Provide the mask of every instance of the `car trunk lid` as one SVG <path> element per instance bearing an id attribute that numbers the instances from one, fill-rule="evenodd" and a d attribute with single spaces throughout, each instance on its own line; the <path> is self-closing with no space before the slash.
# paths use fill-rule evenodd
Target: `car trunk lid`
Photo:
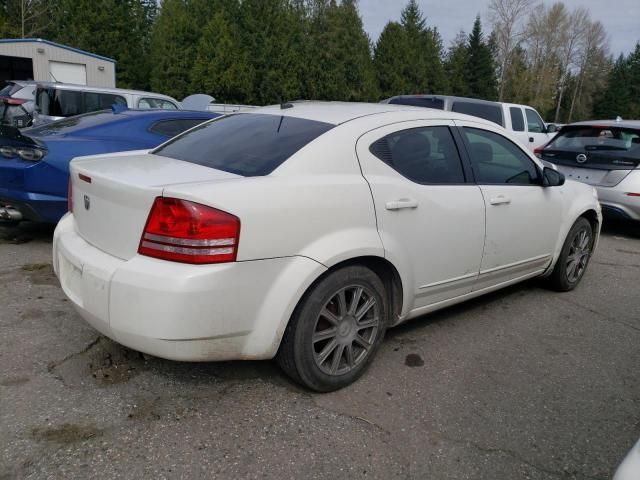
<path id="1" fill-rule="evenodd" d="M 165 187 L 178 184 L 220 181 L 237 178 L 237 175 L 181 161 L 143 152 L 125 152 L 127 153 L 80 158 L 71 162 L 70 169 L 74 216 L 78 233 L 88 242 L 107 253 L 126 260 L 134 256 L 137 252 L 140 239 L 152 205 L 156 197 L 161 196 Z"/>

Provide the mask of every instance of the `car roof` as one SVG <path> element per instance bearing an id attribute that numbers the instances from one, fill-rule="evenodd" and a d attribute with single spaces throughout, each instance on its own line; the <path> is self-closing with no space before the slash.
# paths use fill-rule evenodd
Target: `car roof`
<path id="1" fill-rule="evenodd" d="M 286 104 L 292 106 L 283 108 L 279 105 L 274 105 L 260 108 L 239 114 L 268 114 L 301 118 L 338 125 L 360 118 L 369 116 L 403 112 L 418 113 L 424 118 L 462 120 L 497 125 L 480 118 L 454 112 L 403 105 L 375 103 L 341 102 L 307 101 L 296 101 Z"/>
<path id="2" fill-rule="evenodd" d="M 565 125 L 561 128 L 568 129 L 575 126 L 614 127 L 640 129 L 640 120 L 593 120 L 587 121 L 577 122 Z"/>
<path id="3" fill-rule="evenodd" d="M 39 86 L 69 90 L 74 90 L 109 93 L 114 93 L 151 96 L 158 98 L 168 99 L 177 102 L 177 100 L 170 96 L 153 92 L 136 90 L 115 88 L 101 87 L 97 87 L 79 84 L 63 83 L 58 82 L 40 81 L 34 82 L 30 81 L 28 83 L 34 83 Z"/>

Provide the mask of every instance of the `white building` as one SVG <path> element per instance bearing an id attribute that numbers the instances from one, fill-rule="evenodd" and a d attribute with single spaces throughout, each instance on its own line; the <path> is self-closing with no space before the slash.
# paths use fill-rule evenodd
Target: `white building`
<path id="1" fill-rule="evenodd" d="M 115 60 L 42 39 L 0 39 L 0 85 L 4 84 L 4 80 L 22 80 L 53 81 L 111 88 L 115 88 Z"/>

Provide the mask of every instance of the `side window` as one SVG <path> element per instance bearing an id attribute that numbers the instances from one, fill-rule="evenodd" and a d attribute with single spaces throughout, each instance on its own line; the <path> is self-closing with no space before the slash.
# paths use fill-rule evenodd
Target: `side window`
<path id="1" fill-rule="evenodd" d="M 521 107 L 510 107 L 510 113 L 513 131 L 517 131 L 520 132 L 525 131 L 524 117 L 523 116 Z"/>
<path id="2" fill-rule="evenodd" d="M 207 120 L 204 119 L 176 119 L 174 120 L 164 120 L 156 122 L 149 128 L 150 132 L 170 138 L 175 136 Z"/>
<path id="3" fill-rule="evenodd" d="M 72 116 L 84 113 L 82 103 L 83 105 L 81 92 L 74 91 L 58 90 L 56 97 L 56 102 L 59 106 L 59 116 L 63 116 L 65 117 Z"/>
<path id="4" fill-rule="evenodd" d="M 532 133 L 544 133 L 545 129 L 544 123 L 538 114 L 532 109 L 527 108 L 525 109 L 528 127 L 528 131 Z"/>
<path id="5" fill-rule="evenodd" d="M 138 102 L 138 109 L 158 109 L 173 110 L 177 110 L 176 105 L 171 102 L 162 99 L 154 98 L 141 98 Z"/>
<path id="6" fill-rule="evenodd" d="M 464 127 L 463 131 L 470 147 L 470 156 L 477 183 L 484 184 L 539 185 L 538 170 L 534 162 L 515 144 L 501 135 L 485 130 Z"/>
<path id="7" fill-rule="evenodd" d="M 430 97 L 401 97 L 390 100 L 389 104 L 397 104 L 430 108 L 444 110 L 444 100 L 438 98 Z"/>
<path id="8" fill-rule="evenodd" d="M 503 126 L 503 118 L 501 106 L 493 104 L 483 103 L 478 103 L 470 101 L 455 101 L 452 105 L 452 111 L 465 114 L 470 115 L 488 120 L 497 124 Z"/>
<path id="9" fill-rule="evenodd" d="M 412 181 L 421 184 L 456 184 L 465 182 L 461 161 L 452 135 L 448 127 L 443 126 L 425 127 L 404 130 L 392 133 L 373 143 L 370 147 L 370 152 L 402 175 Z"/>
<path id="10" fill-rule="evenodd" d="M 100 109 L 110 109 L 114 104 L 118 105 L 122 105 L 127 106 L 127 101 L 122 97 L 117 95 L 111 94 L 100 94 Z"/>

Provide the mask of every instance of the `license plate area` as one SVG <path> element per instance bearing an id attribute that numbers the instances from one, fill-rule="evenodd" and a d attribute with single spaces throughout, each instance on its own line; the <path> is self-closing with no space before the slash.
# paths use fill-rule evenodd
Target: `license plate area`
<path id="1" fill-rule="evenodd" d="M 581 168 L 576 168 L 561 166 L 557 166 L 558 170 L 564 174 L 566 178 L 588 184 L 592 185 L 596 185 L 600 184 L 608 173 L 608 170 L 600 170 Z"/>

